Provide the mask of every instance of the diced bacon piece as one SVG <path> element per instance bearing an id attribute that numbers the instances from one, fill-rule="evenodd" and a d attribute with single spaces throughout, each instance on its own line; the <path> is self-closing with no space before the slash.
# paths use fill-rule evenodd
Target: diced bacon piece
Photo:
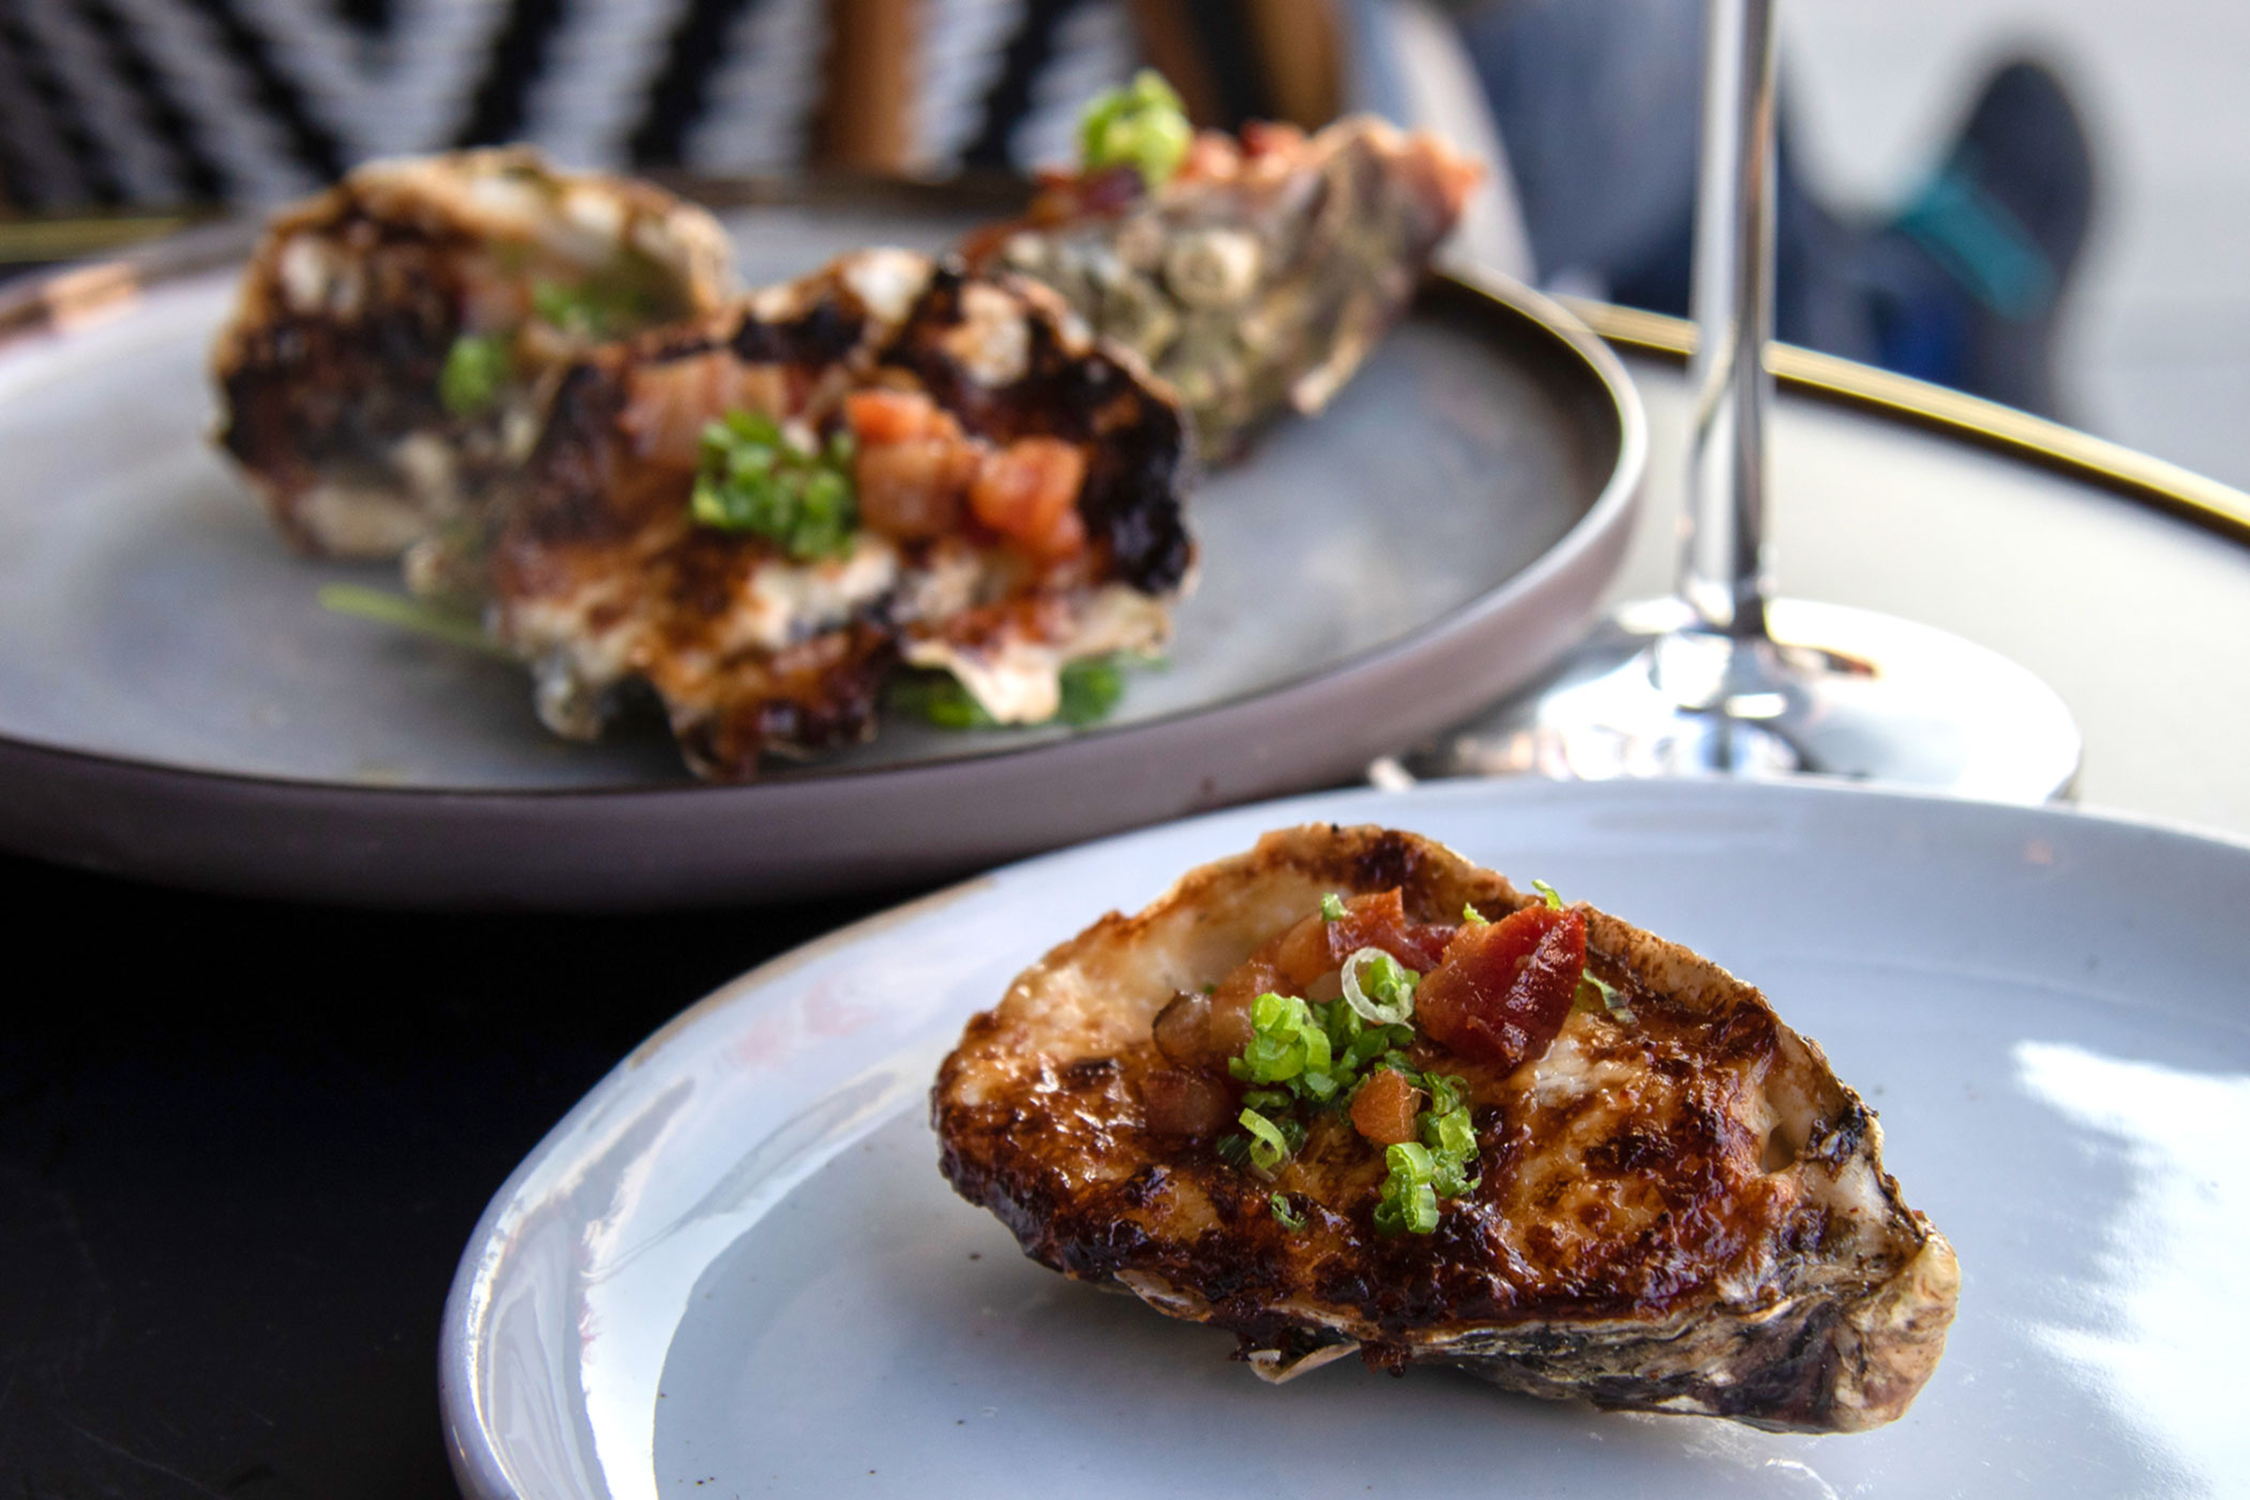
<path id="1" fill-rule="evenodd" d="M 1203 995 L 1182 993 L 1159 1013 L 1154 1023 L 1153 1034 L 1157 1048 L 1169 1061 L 1182 1066 L 1192 1066 L 1218 1058 L 1211 1045 L 1211 998 Z"/>
<path id="2" fill-rule="evenodd" d="M 789 385 L 785 372 L 776 366 L 743 366 L 728 351 L 718 350 L 683 358 L 638 364 L 632 369 L 626 406 L 618 421 L 641 455 L 653 462 L 679 468 L 694 468 L 701 459 L 701 435 L 707 425 L 730 411 L 754 412 L 778 419 L 789 415 Z"/>
<path id="3" fill-rule="evenodd" d="M 968 493 L 971 508 L 982 523 L 1016 543 L 1038 561 L 1057 561 L 1082 551 L 1087 539 L 1075 505 L 1087 473 L 1087 458 L 1082 448 L 1055 438 L 1023 438 L 986 456 Z"/>
<path id="4" fill-rule="evenodd" d="M 1176 176 L 1177 181 L 1227 181 L 1240 173 L 1243 151 L 1226 133 L 1212 130 L 1198 131 Z"/>
<path id="5" fill-rule="evenodd" d="M 1291 154 L 1299 152 L 1304 148 L 1306 137 L 1302 128 L 1286 122 L 1248 121 L 1240 132 L 1243 152 L 1253 158 L 1274 154 Z"/>
<path id="6" fill-rule="evenodd" d="M 1332 922 L 1316 914 L 1302 921 L 1282 938 L 1274 959 L 1285 978 L 1300 992 L 1320 975 L 1337 970 L 1352 953 L 1367 945 L 1381 948 L 1406 967 L 1425 973 L 1441 962 L 1452 928 L 1407 921 L 1399 889 L 1356 896 L 1345 901 L 1346 916 Z"/>
<path id="7" fill-rule="evenodd" d="M 1569 1013 L 1585 964 L 1585 921 L 1581 911 L 1532 905 L 1495 923 L 1465 925 L 1457 930 L 1440 965 L 1423 979 L 1416 996 L 1415 1019 L 1433 1039 L 1460 1056 L 1509 1070 L 1545 1053 Z"/>
<path id="8" fill-rule="evenodd" d="M 1206 1136 L 1218 1132 L 1235 1113 L 1231 1092 L 1215 1078 L 1201 1072 L 1161 1069 L 1145 1074 L 1140 1089 L 1149 1129 L 1159 1134 L 1178 1136 Z"/>
<path id="9" fill-rule="evenodd" d="M 844 399 L 845 421 L 863 446 L 909 442 L 920 439 L 959 438 L 962 432 L 956 420 L 926 395 L 918 392 L 875 389 L 853 392 Z"/>
<path id="10" fill-rule="evenodd" d="M 853 465 L 861 520 L 867 527 L 894 540 L 913 541 L 951 533 L 961 525 L 964 497 L 979 468 L 981 453 L 977 446 L 962 440 L 937 437 L 920 437 L 860 448 Z"/>
<path id="11" fill-rule="evenodd" d="M 1381 1145 L 1403 1144 L 1414 1140 L 1421 1092 L 1408 1083 L 1404 1076 L 1391 1068 L 1378 1068 L 1368 1074 L 1353 1102 L 1350 1114 L 1353 1124 L 1362 1136 Z"/>

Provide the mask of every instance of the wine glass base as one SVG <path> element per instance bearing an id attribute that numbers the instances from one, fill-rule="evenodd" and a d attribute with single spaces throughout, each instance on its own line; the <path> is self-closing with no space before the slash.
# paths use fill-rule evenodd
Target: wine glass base
<path id="1" fill-rule="evenodd" d="M 1740 643 L 1697 629 L 1678 600 L 1649 601 L 1616 615 L 1547 682 L 1506 701 L 1478 720 L 1375 771 L 1377 781 L 1530 773 L 1575 780 L 1670 776 L 1775 777 L 1814 774 L 2032 804 L 2068 795 L 2081 760 L 2082 738 L 2060 697 L 2028 671 L 1993 651 L 1933 627 L 1850 607 L 1785 599 L 1767 604 L 1771 642 Z"/>

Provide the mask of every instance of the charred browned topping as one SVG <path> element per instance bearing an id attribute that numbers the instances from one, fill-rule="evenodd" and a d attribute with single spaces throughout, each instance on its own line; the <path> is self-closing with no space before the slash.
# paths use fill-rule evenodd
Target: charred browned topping
<path id="1" fill-rule="evenodd" d="M 1114 577 L 1147 593 L 1163 593 L 1179 587 L 1193 555 L 1177 496 L 1188 481 L 1186 432 L 1179 407 L 1152 394 L 1144 378 L 1126 369 L 1106 349 L 1067 349 L 1052 314 L 1032 319 L 1025 372 L 1015 381 L 994 388 L 977 382 L 941 344 L 942 336 L 962 322 L 961 294 L 968 277 L 958 265 L 942 267 L 907 321 L 901 337 L 883 353 L 883 364 L 905 370 L 971 432 L 1005 441 L 1032 434 L 1053 435 L 1092 445 L 1093 459 L 1077 504 L 1091 536 L 1105 545 Z"/>
<path id="2" fill-rule="evenodd" d="M 1435 1236 L 1381 1235 L 1371 1217 L 1385 1173 L 1381 1156 L 1342 1116 L 1316 1119 L 1301 1151 L 1265 1184 L 1220 1159 L 1209 1142 L 1150 1131 L 1143 1102 L 1145 1079 L 1169 1066 L 1151 1041 L 1088 1073 L 1071 1064 L 1039 1072 L 1005 1103 L 972 1108 L 947 1105 L 948 1079 L 939 1080 L 938 1122 L 946 1173 L 972 1202 L 1019 1205 L 1029 1253 L 1057 1268 L 1094 1277 L 1150 1270 L 1219 1304 L 1254 1287 L 1261 1302 L 1310 1297 L 1385 1332 L 1553 1315 L 1661 1317 L 1738 1265 L 1746 1248 L 1789 1233 L 1817 1235 L 1819 1211 L 1764 1188 L 1763 1143 L 1735 1124 L 1758 1057 L 1741 1070 L 1709 1066 L 1706 1019 L 1682 1014 L 1645 989 L 1627 986 L 1637 1025 L 1573 1017 L 1572 1049 L 1592 1067 L 1628 1070 L 1640 1081 L 1629 1113 L 1595 1093 L 1545 1099 L 1529 1076 L 1494 1076 L 1423 1042 L 1412 1055 L 1416 1066 L 1466 1076 L 1480 1144 L 1480 1185 L 1468 1199 L 1447 1202 Z M 1274 1192 L 1326 1211 L 1300 1231 L 1286 1228 L 1263 1210 Z M 1123 1184 L 1153 1168 L 1165 1191 L 1128 1201 Z M 1657 1058 L 1688 1064 L 1686 1079 L 1668 1082 Z M 1089 1162 L 1121 1174 L 1112 1185 L 1087 1178 Z M 1559 1155 L 1553 1143 L 1567 1138 L 1581 1143 Z"/>
<path id="3" fill-rule="evenodd" d="M 1455 223 L 1478 170 L 1429 135 L 1405 135 L 1376 120 L 1342 119 L 1310 137 L 1287 127 L 1250 125 L 1239 141 L 1208 131 L 1197 138 L 1182 169 L 1155 193 L 1142 193 L 1139 172 L 1116 168 L 1051 176 L 1022 223 L 980 231 L 963 247 L 978 270 L 1004 266 L 1050 285 L 1103 335 L 1131 349 L 1181 392 L 1194 417 L 1200 450 L 1207 458 L 1231 455 L 1255 426 L 1288 408 L 1317 411 L 1403 314 L 1433 252 Z"/>
<path id="4" fill-rule="evenodd" d="M 1032 1257 L 1074 1276 L 1158 1283 L 1200 1318 L 1238 1333 L 1246 1350 L 1288 1358 L 1337 1339 L 1357 1340 L 1376 1365 L 1458 1357 L 1527 1328 L 1500 1358 L 1517 1387 L 1643 1407 L 1684 1399 L 1698 1409 L 1805 1428 L 1867 1425 L 1865 1410 L 1836 1406 L 1846 1364 L 1866 1358 L 1861 1332 L 1838 1316 L 1879 1296 L 1933 1241 L 1873 1161 L 1871 1116 L 1752 990 L 1690 955 L 1585 907 L 1589 967 L 1616 988 L 1622 1010 L 1574 1011 L 1546 1055 L 1509 1071 L 1477 1065 L 1420 1036 L 1408 1052 L 1412 1068 L 1462 1079 L 1476 1138 L 1476 1187 L 1442 1203 L 1434 1234 L 1383 1234 L 1374 1223 L 1385 1160 L 1346 1113 L 1308 1115 L 1303 1145 L 1267 1177 L 1221 1158 L 1210 1135 L 1160 1127 L 1149 1111 L 1175 1107 L 1182 1059 L 1196 1056 L 1195 996 L 1135 991 L 1195 952 L 1203 980 L 1224 993 L 1224 974 L 1330 890 L 1353 896 L 1398 886 L 1409 921 L 1437 925 L 1471 904 L 1494 918 L 1535 901 L 1430 842 L 1376 830 L 1330 828 L 1272 836 L 1253 854 L 1193 873 L 1147 913 L 1109 917 L 1026 973 L 998 1010 L 973 1022 L 932 1091 L 942 1170 L 960 1193 L 1004 1219 Z M 1590 1377 L 1584 1385 L 1556 1385 L 1584 1326 L 1613 1341 L 1645 1337 L 1657 1364 L 1685 1318 L 1734 1318 L 1756 1367 Z M 1905 1386 L 1880 1393 L 1892 1417 L 1925 1374 L 1952 1304 L 1943 1287 Z M 1552 1327 L 1556 1364 L 1548 1371 L 1537 1350 Z"/>
<path id="5" fill-rule="evenodd" d="M 381 222 L 355 212 L 336 225 L 335 235 L 356 250 L 368 290 L 366 315 L 350 321 L 276 308 L 273 316 L 246 330 L 220 374 L 225 400 L 219 441 L 237 460 L 288 491 L 304 487 L 322 468 L 359 466 L 371 479 L 389 476 L 391 446 L 408 433 L 449 423 L 438 397 L 438 379 L 448 351 L 461 329 L 461 290 L 455 259 L 465 243 L 455 234 L 418 225 Z"/>
<path id="6" fill-rule="evenodd" d="M 994 385 L 963 362 L 982 352 L 958 275 L 935 275 L 887 319 L 857 292 L 868 262 L 848 260 L 804 281 L 745 300 L 692 330 L 672 329 L 586 359 L 565 375 L 495 551 L 493 578 L 508 638 L 534 652 L 614 633 L 627 670 L 657 688 L 692 764 L 708 775 L 748 778 L 764 751 L 816 750 L 871 733 L 882 675 L 897 660 L 901 595 L 940 545 L 980 558 L 975 596 L 913 626 L 926 637 L 1055 639 L 1087 592 L 1111 582 L 1161 594 L 1181 582 L 1190 552 L 1179 514 L 1184 428 L 1163 391 L 1097 350 L 1070 347 L 1057 328 L 1063 312 L 1037 289 L 996 288 L 1027 349 L 1020 376 Z M 699 432 L 726 410 L 745 410 L 828 438 L 854 431 L 860 401 L 924 412 L 968 458 L 977 484 L 924 514 L 947 519 L 935 536 L 904 503 L 884 510 L 885 531 L 860 531 L 895 557 L 895 573 L 849 603 L 848 613 L 776 647 L 751 582 L 761 568 L 801 563 L 767 535 L 692 523 Z M 1060 458 L 1049 518 L 1069 522 L 1078 463 L 1085 475 L 1064 555 L 1049 558 L 1015 535 L 987 528 L 982 454 Z M 881 450 L 915 458 L 902 438 Z"/>
<path id="7" fill-rule="evenodd" d="M 844 359 L 860 346 L 873 330 L 864 311 L 824 299 L 798 318 L 773 324 L 745 315 L 728 343 L 733 353 L 744 364 L 827 365 Z"/>
<path id="8" fill-rule="evenodd" d="M 574 347 L 711 307 L 723 281 L 724 239 L 715 222 L 645 183 L 554 174 L 529 150 L 508 149 L 370 164 L 271 219 L 244 275 L 238 310 L 216 340 L 213 369 L 224 396 L 219 442 L 242 464 L 287 536 L 304 548 L 380 556 L 420 537 L 445 539 L 431 566 L 458 583 L 479 572 L 484 513 L 521 461 L 550 372 Z M 617 226 L 607 259 L 588 260 L 584 228 L 551 234 L 571 203 L 597 201 Z"/>
<path id="9" fill-rule="evenodd" d="M 539 481 L 532 491 L 539 503 L 520 506 L 510 520 L 507 542 L 495 563 L 500 569 L 537 570 L 546 560 L 546 548 L 575 542 L 618 541 L 638 530 L 646 518 L 638 509 L 619 504 L 611 489 L 616 466 L 617 422 L 625 397 L 611 360 L 579 364 L 567 372 L 558 387 L 529 466 Z M 501 587 L 502 594 L 539 593 L 549 586 L 542 579 L 512 574 Z"/>

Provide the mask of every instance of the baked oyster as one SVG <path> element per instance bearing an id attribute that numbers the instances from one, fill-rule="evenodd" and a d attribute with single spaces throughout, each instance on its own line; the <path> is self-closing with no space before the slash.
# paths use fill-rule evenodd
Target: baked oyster
<path id="1" fill-rule="evenodd" d="M 1269 834 L 1251 852 L 1192 871 L 1142 913 L 1108 916 L 1028 969 L 943 1064 L 932 1097 L 943 1172 L 964 1197 L 1001 1217 L 1031 1257 L 1071 1277 L 1125 1288 L 1165 1314 L 1230 1329 L 1254 1371 L 1278 1382 L 1352 1352 L 1393 1372 L 1421 1362 L 1463 1367 L 1513 1391 L 1622 1409 L 1710 1414 L 1778 1430 L 1851 1433 L 1897 1419 L 1941 1356 L 1959 1288 L 1955 1254 L 1883 1171 L 1876 1118 L 1758 992 L 1705 959 L 1590 907 L 1525 893 L 1430 840 L 1377 828 L 1313 826 Z"/>
<path id="2" fill-rule="evenodd" d="M 1056 716 L 1071 664 L 1160 648 L 1194 553 L 1182 517 L 1187 431 L 1172 394 L 1128 355 L 1095 343 L 1048 290 L 1013 278 L 979 276 L 904 250 L 869 250 L 699 320 L 591 354 L 562 377 L 546 428 L 490 546 L 487 621 L 501 642 L 532 664 L 541 719 L 566 737 L 596 735 L 630 684 L 653 687 L 691 768 L 708 778 L 746 779 L 766 754 L 801 755 L 861 740 L 873 731 L 883 684 L 900 662 L 944 675 L 990 723 L 1033 723 Z"/>
<path id="3" fill-rule="evenodd" d="M 731 246 L 714 218 L 643 181 L 555 171 L 529 148 L 514 147 L 368 162 L 319 195 L 275 215 L 256 247 L 212 359 L 223 407 L 218 436 L 290 542 L 306 552 L 356 558 L 390 557 L 458 522 L 471 526 L 534 444 L 555 375 L 592 344 L 714 310 L 731 290 Z"/>
<path id="4" fill-rule="evenodd" d="M 1130 88 L 1094 102 L 1084 118 L 1082 169 L 1048 174 L 1023 220 L 980 232 L 968 246 L 974 265 L 1006 268 L 1055 288 L 1100 334 L 1132 349 L 1177 390 L 1193 417 L 1201 456 L 1216 461 L 1238 454 L 1255 428 L 1285 410 L 1314 414 L 1343 386 L 1407 310 L 1438 246 L 1451 231 L 1481 170 L 1431 134 L 1405 132 L 1374 116 L 1348 116 L 1310 135 L 1288 125 L 1252 123 L 1239 136 L 1188 131 L 1176 97 L 1155 73 L 1145 73 Z"/>

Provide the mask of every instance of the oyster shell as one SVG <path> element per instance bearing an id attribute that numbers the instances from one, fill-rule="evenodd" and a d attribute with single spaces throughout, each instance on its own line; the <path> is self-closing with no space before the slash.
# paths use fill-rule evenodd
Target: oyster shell
<path id="1" fill-rule="evenodd" d="M 1102 335 L 1132 349 L 1178 390 L 1194 418 L 1200 454 L 1213 461 L 1238 454 L 1255 428 L 1285 410 L 1314 414 L 1343 386 L 1405 312 L 1437 247 L 1452 230 L 1480 170 L 1431 134 L 1404 132 L 1373 116 L 1352 116 L 1308 136 L 1286 125 L 1252 124 L 1239 140 L 1205 131 L 1178 174 L 1154 193 L 1142 193 L 1132 168 L 1051 179 L 1023 222 L 981 230 L 966 247 L 975 265 L 1001 265 L 1053 287 Z"/>
<path id="2" fill-rule="evenodd" d="M 1858 1432 L 1898 1418 L 1934 1369 L 1956 1306 L 1955 1254 L 1882 1169 L 1878 1122 L 1812 1043 L 1781 1022 L 1760 992 L 1687 950 L 1584 906 L 1589 971 L 1616 986 L 1621 1007 L 1574 1009 L 1546 1051 L 1505 1074 L 1429 1053 L 1424 1062 L 1465 1078 L 1478 1145 L 1479 1185 L 1442 1205 L 1435 1233 L 1382 1236 L 1373 1225 L 1383 1157 L 1344 1122 L 1320 1121 L 1269 1180 L 1223 1160 L 1209 1142 L 1150 1130 L 1140 1082 L 1168 1064 L 1152 1043 L 1152 1021 L 1177 996 L 1214 984 L 1334 893 L 1401 891 L 1409 920 L 1454 923 L 1469 903 L 1491 918 L 1538 901 L 1426 838 L 1368 827 L 1311 826 L 1269 834 L 1249 853 L 1194 870 L 1144 912 L 1106 917 L 1019 976 L 996 1009 L 976 1017 L 938 1075 L 932 1104 L 944 1173 L 962 1196 L 1000 1216 L 1032 1258 L 1075 1278 L 1122 1287 L 1168 1315 L 1228 1328 L 1259 1375 L 1282 1381 L 1356 1349 L 1374 1365 L 1453 1364 L 1530 1396 L 1587 1398 L 1603 1407 L 1717 1415 L 1780 1431 Z M 1281 1194 L 1303 1227 L 1278 1222 L 1271 1201 Z"/>
<path id="3" fill-rule="evenodd" d="M 390 557 L 476 515 L 531 448 L 557 370 L 590 344 L 715 309 L 732 288 L 731 248 L 716 219 L 647 183 L 612 176 L 558 172 L 528 147 L 512 147 L 373 161 L 270 220 L 244 274 L 236 310 L 216 341 L 212 365 L 225 407 L 216 440 L 236 459 L 284 534 L 302 551 L 348 557 Z M 464 334 L 507 348 L 506 367 L 474 411 L 448 406 L 441 389 L 449 357 Z M 542 294 L 600 307 L 601 327 L 555 324 L 537 313 Z M 420 571 L 444 572 L 439 558 Z"/>
<path id="4" fill-rule="evenodd" d="M 490 619 L 498 637 L 535 666 L 541 717 L 561 735 L 597 734 L 623 687 L 638 681 L 656 690 L 691 768 L 710 778 L 748 779 L 766 753 L 805 754 L 861 740 L 873 732 L 879 691 L 898 660 L 952 671 L 995 721 L 1037 721 L 1057 712 L 1061 668 L 1076 659 L 1158 648 L 1194 557 L 1183 514 L 1188 438 L 1175 398 L 1127 353 L 1096 343 L 1043 286 L 975 275 L 909 251 L 860 250 L 801 280 L 763 289 L 709 316 L 590 353 L 564 375 L 546 427 L 490 547 Z M 765 534 L 698 523 L 691 510 L 706 425 L 729 412 L 756 413 L 807 452 L 825 451 L 850 430 L 855 401 L 902 401 L 943 434 L 856 446 L 857 521 L 841 556 L 796 556 Z M 981 522 L 969 476 L 981 464 L 1021 451 L 1070 454 L 1071 477 L 1057 491 L 1074 539 L 1066 556 L 1040 556 Z M 916 524 L 878 525 L 870 514 L 879 457 L 920 462 Z"/>

